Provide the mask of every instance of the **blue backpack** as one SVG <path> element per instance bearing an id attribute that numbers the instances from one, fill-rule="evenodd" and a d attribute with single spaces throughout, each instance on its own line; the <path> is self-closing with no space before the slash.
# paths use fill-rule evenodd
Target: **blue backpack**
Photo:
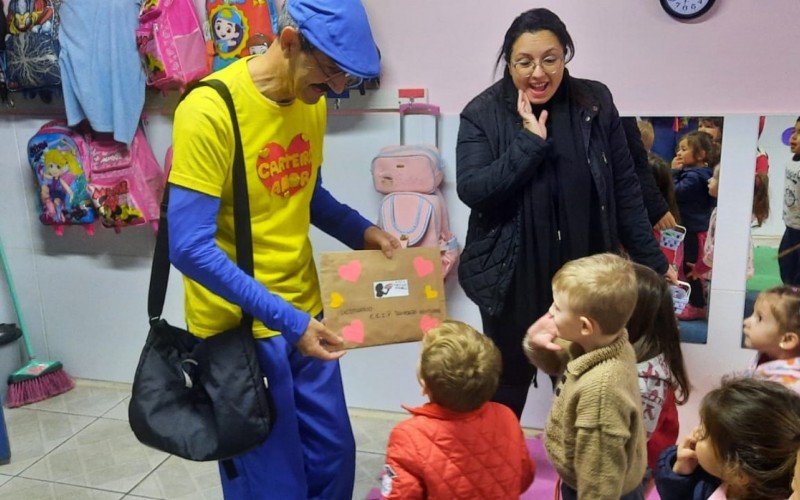
<path id="1" fill-rule="evenodd" d="M 8 33 L 6 40 L 6 73 L 8 90 L 20 91 L 32 94 L 38 93 L 45 99 L 51 96 L 53 91 L 60 89 L 61 81 L 58 58 L 60 50 L 58 39 L 58 29 L 59 23 L 58 10 L 61 0 L 9 0 L 7 21 Z"/>

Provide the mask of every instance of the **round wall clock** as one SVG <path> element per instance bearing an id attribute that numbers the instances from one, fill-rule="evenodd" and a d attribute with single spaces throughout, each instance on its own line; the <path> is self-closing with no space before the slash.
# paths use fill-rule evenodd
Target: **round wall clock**
<path id="1" fill-rule="evenodd" d="M 693 19 L 703 15 L 713 6 L 716 0 L 660 0 L 662 8 L 670 15 L 678 19 L 686 20 L 687 19 Z"/>

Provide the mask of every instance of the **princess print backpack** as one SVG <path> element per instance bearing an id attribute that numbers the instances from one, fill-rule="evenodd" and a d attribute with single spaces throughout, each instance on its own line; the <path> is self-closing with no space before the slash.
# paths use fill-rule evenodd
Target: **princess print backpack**
<path id="1" fill-rule="evenodd" d="M 67 127 L 65 121 L 57 120 L 46 123 L 28 142 L 28 154 L 29 162 L 35 174 L 38 185 L 40 204 L 40 220 L 43 224 L 53 226 L 57 234 L 63 234 L 63 225 L 83 225 L 89 234 L 93 234 L 93 224 L 95 214 L 87 188 L 86 166 L 89 161 L 88 145 L 83 135 Z"/>
<path id="2" fill-rule="evenodd" d="M 377 191 L 386 195 L 381 202 L 378 226 L 397 237 L 403 247 L 427 246 L 440 248 L 443 276 L 447 276 L 457 265 L 459 257 L 458 243 L 450 228 L 447 208 L 440 186 L 443 179 L 443 162 L 437 147 L 425 145 L 404 145 L 401 134 L 401 145 L 383 147 L 372 162 L 371 169 L 374 186 Z M 430 114 L 438 118 L 439 109 L 436 105 L 412 104 L 401 105 L 401 131 L 403 126 L 402 117 L 407 114 Z"/>
<path id="3" fill-rule="evenodd" d="M 210 71 L 206 51 L 205 40 L 200 20 L 192 0 L 145 0 L 142 4 L 136 36 L 137 45 L 147 77 L 147 85 L 161 90 L 172 89 L 184 89 L 186 85 L 207 75 Z"/>

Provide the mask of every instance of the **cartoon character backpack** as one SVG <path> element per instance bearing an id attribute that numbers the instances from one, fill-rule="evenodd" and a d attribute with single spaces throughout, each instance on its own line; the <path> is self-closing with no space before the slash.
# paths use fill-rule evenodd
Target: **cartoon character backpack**
<path id="1" fill-rule="evenodd" d="M 8 27 L 6 22 L 0 22 L 0 103 L 8 102 L 8 93 L 6 73 L 6 54 L 5 56 L 6 48 L 5 41 Z M 0 0 L 0 12 L 5 12 L 2 0 Z"/>
<path id="2" fill-rule="evenodd" d="M 205 40 L 201 23 L 192 0 L 146 0 L 142 3 L 136 37 L 137 45 L 147 77 L 147 85 L 162 90 L 177 88 L 183 90 L 187 84 L 206 76 L 210 71 L 206 51 Z"/>
<path id="3" fill-rule="evenodd" d="M 273 25 L 273 20 L 277 21 L 277 13 L 275 9 L 273 0 L 207 0 L 206 3 L 212 49 L 212 71 L 224 68 L 241 57 L 264 53 L 275 37 Z"/>
<path id="4" fill-rule="evenodd" d="M 407 114 L 431 114 L 438 117 L 439 107 L 425 104 L 405 104 L 400 107 L 401 121 L 401 145 L 383 147 L 372 162 L 371 168 L 374 186 L 377 191 L 386 195 L 381 202 L 378 226 L 397 237 L 404 247 L 426 246 L 439 248 L 441 252 L 443 276 L 447 276 L 457 265 L 459 258 L 458 242 L 450 229 L 448 212 L 444 198 L 439 188 L 443 179 L 443 162 L 437 147 L 425 145 L 402 145 L 402 117 Z"/>
<path id="5" fill-rule="evenodd" d="M 63 225 L 83 225 L 89 234 L 93 234 L 93 223 L 95 215 L 87 188 L 86 165 L 89 160 L 88 146 L 83 135 L 72 130 L 61 119 L 46 123 L 28 142 L 28 159 L 37 179 L 39 188 L 40 210 L 40 221 L 44 224 L 53 226 L 57 234 L 63 234 Z"/>
<path id="6" fill-rule="evenodd" d="M 7 84 L 10 91 L 26 91 L 30 93 L 38 93 L 44 100 L 49 100 L 53 91 L 60 90 L 61 79 L 58 60 L 60 48 L 58 40 L 58 28 L 59 24 L 58 9 L 62 0 L 11 0 L 8 5 L 7 21 L 9 34 L 6 39 Z"/>
<path id="7" fill-rule="evenodd" d="M 89 182 L 87 189 L 102 224 L 119 232 L 124 227 L 149 223 L 157 232 L 160 206 L 165 181 L 163 173 L 152 151 L 141 126 L 139 126 L 130 147 L 108 138 L 103 140 L 94 138 L 90 141 L 90 159 L 87 169 Z"/>

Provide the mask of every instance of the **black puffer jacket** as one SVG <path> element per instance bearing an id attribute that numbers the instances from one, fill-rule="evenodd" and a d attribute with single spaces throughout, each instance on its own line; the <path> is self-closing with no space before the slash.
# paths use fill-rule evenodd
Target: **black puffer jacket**
<path id="1" fill-rule="evenodd" d="M 635 170 L 640 182 L 644 204 L 650 223 L 655 226 L 669 210 L 669 205 L 660 192 L 651 168 L 649 164 L 648 152 L 644 146 L 635 117 L 624 117 L 621 121 L 633 161 Z"/>
<path id="2" fill-rule="evenodd" d="M 512 82 L 502 79 L 480 94 L 467 105 L 461 115 L 457 149 L 457 191 L 461 200 L 471 208 L 466 242 L 459 266 L 459 280 L 467 295 L 485 312 L 495 316 L 501 311 L 511 282 L 518 257 L 523 186 L 529 182 L 541 182 L 542 176 L 533 176 L 546 157 L 550 144 L 523 128 L 516 109 L 517 94 Z M 592 246 L 616 252 L 622 245 L 634 260 L 664 274 L 668 265 L 655 240 L 643 206 L 641 191 L 623 130 L 609 90 L 602 83 L 564 76 L 569 79 L 572 104 L 578 108 L 585 151 L 600 209 L 602 242 Z M 577 200 L 563 210 L 587 210 L 588 201 Z"/>

